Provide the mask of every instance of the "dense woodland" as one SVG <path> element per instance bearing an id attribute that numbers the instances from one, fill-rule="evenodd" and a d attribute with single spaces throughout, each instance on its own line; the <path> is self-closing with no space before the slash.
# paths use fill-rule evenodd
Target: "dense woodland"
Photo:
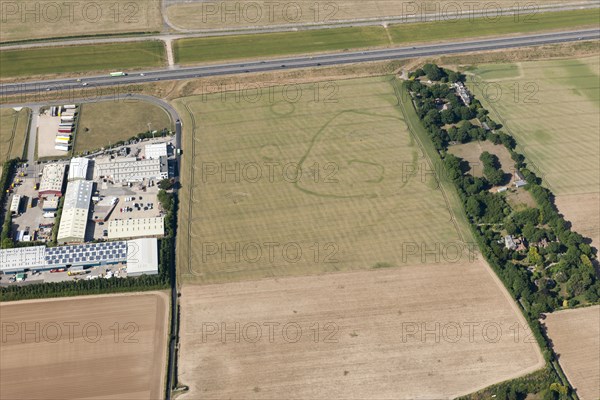
<path id="1" fill-rule="evenodd" d="M 564 308 L 597 303 L 600 297 L 600 284 L 593 265 L 596 256 L 587 239 L 573 231 L 554 205 L 552 193 L 541 185 L 541 181 L 528 167 L 524 156 L 516 151 L 516 143 L 513 137 L 502 131 L 502 126 L 491 119 L 488 112 L 476 98 L 466 105 L 457 94 L 454 82 L 464 82 L 465 77 L 459 73 L 441 68 L 433 64 L 428 64 L 409 75 L 405 85 L 410 94 L 418 116 L 442 159 L 446 178 L 453 182 L 462 201 L 475 238 L 484 256 L 522 308 L 538 341 L 544 347 L 546 360 L 553 363 L 553 356 L 539 320 L 545 313 Z M 455 144 L 486 140 L 506 146 L 514 162 L 514 171 L 519 171 L 528 183 L 523 187 L 500 192 L 490 189 L 499 185 L 508 185 L 507 171 L 502 171 L 496 155 L 484 151 L 480 157 L 483 167 L 483 177 L 471 176 L 468 163 L 448 152 L 448 147 Z M 545 399 L 569 398 L 568 390 L 555 381 L 556 376 L 552 374 L 540 374 L 546 385 L 543 390 L 527 380 L 520 380 L 518 387 L 510 384 L 502 388 L 509 398 L 523 398 L 524 394 L 543 391 Z M 506 195 L 515 190 L 526 190 L 535 201 L 537 207 L 529 207 L 522 204 L 516 207 L 508 202 Z M 503 240 L 509 234 L 524 245 L 510 250 Z"/>

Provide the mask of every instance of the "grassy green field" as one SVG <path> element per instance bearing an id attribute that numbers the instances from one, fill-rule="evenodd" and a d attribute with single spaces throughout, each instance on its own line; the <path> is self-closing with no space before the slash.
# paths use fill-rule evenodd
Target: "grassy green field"
<path id="1" fill-rule="evenodd" d="M 1 108 L 0 113 L 0 163 L 4 163 L 6 160 L 23 156 L 24 148 L 26 142 L 31 111 L 29 108 L 24 108 L 17 112 L 11 108 Z"/>
<path id="2" fill-rule="evenodd" d="M 18 77 L 36 75 L 98 71 L 117 70 L 146 67 L 158 67 L 166 65 L 166 55 L 164 45 L 161 41 L 149 41 L 145 42 L 105 44 L 70 46 L 0 51 L 0 78 Z"/>
<path id="3" fill-rule="evenodd" d="M 586 58 L 504 64 L 480 65 L 474 69 L 469 86 L 507 131 L 515 137 L 531 168 L 540 176 L 557 197 L 558 208 L 574 225 L 575 230 L 595 240 L 599 238 L 598 196 L 600 192 L 600 143 L 599 139 L 600 123 L 598 116 L 600 109 L 600 59 L 596 56 Z"/>
<path id="4" fill-rule="evenodd" d="M 80 119 L 75 141 L 74 150 L 75 154 L 96 150 L 122 140 L 126 140 L 142 132 L 148 131 L 148 122 L 152 130 L 173 129 L 173 122 L 167 112 L 159 106 L 145 102 L 136 100 L 134 101 L 109 101 L 83 104 L 81 108 Z"/>
<path id="5" fill-rule="evenodd" d="M 259 99 L 237 101 L 231 92 L 225 99 L 220 94 L 182 98 L 175 101 L 184 125 L 183 187 L 179 211 L 178 262 L 179 273 L 186 282 L 211 283 L 395 266 L 408 262 L 421 262 L 420 255 L 403 254 L 403 246 L 412 243 L 434 249 L 437 244 L 455 243 L 464 239 L 463 231 L 453 223 L 453 206 L 434 180 L 420 175 L 429 161 L 417 137 L 409 130 L 395 91 L 395 82 L 389 78 L 373 78 L 320 83 L 319 96 L 315 102 L 316 83 L 295 87 L 292 93 L 302 93 L 294 102 L 282 87 L 264 89 Z M 293 263 L 282 254 L 286 245 L 293 260 L 300 250 L 301 258 Z M 277 243 L 272 259 L 266 243 Z M 261 262 L 251 262 L 260 252 L 262 256 Z"/>
<path id="6" fill-rule="evenodd" d="M 292 54 L 311 52 L 320 52 L 340 50 L 354 48 L 362 48 L 389 45 L 389 40 L 383 27 L 356 27 L 352 28 L 346 28 L 276 33 L 184 39 L 177 40 L 174 44 L 175 62 L 182 63 L 201 62 Z"/>
<path id="7" fill-rule="evenodd" d="M 387 29 L 383 27 L 356 27 L 293 32 L 185 39 L 176 40 L 174 44 L 175 59 L 177 63 L 187 64 L 225 60 L 287 55 L 317 52 L 389 46 L 424 42 L 519 33 L 528 33 L 547 30 L 570 28 L 581 26 L 596 26 L 600 16 L 600 9 L 558 12 L 537 14 L 530 20 L 525 18 L 515 21 L 514 16 L 506 16 L 493 20 L 482 18 L 451 21 L 390 25 Z"/>
<path id="8" fill-rule="evenodd" d="M 517 20 L 513 15 L 502 16 L 496 19 L 486 18 L 476 18 L 469 20 L 446 21 L 413 25 L 390 25 L 390 34 L 395 44 L 430 41 L 446 40 L 520 33 L 530 33 L 540 31 L 556 29 L 566 29 L 584 25 L 597 26 L 600 15 L 600 8 L 591 10 L 581 10 L 557 12 L 543 13 L 532 15 L 528 18 L 524 16 Z"/>

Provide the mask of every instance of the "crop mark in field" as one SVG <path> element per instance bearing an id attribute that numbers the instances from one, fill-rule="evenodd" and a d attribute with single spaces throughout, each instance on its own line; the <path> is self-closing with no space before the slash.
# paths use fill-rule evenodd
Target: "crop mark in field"
<path id="1" fill-rule="evenodd" d="M 293 103 L 289 101 L 280 101 L 273 103 L 270 107 L 270 111 L 274 114 L 280 116 L 284 116 L 291 115 L 295 111 L 295 107 Z"/>
<path id="2" fill-rule="evenodd" d="M 373 160 L 353 158 L 347 159 L 336 159 L 330 158 L 330 154 L 341 153 L 345 155 L 360 154 L 361 149 L 373 144 L 376 140 L 377 133 L 365 133 L 368 126 L 376 126 L 377 120 L 386 119 L 399 120 L 397 116 L 384 115 L 354 110 L 346 110 L 338 113 L 323 125 L 315 134 L 311 140 L 307 151 L 298 163 L 301 170 L 315 164 L 325 165 L 329 162 L 335 165 L 336 170 L 330 170 L 324 180 L 310 180 L 293 182 L 296 188 L 306 194 L 322 197 L 337 198 L 375 198 L 383 195 L 384 185 L 380 185 L 385 179 L 385 166 Z M 361 129 L 354 129 L 348 133 L 347 126 L 366 126 Z"/>
<path id="3" fill-rule="evenodd" d="M 272 161 L 277 159 L 281 157 L 281 150 L 278 145 L 274 144 L 268 144 L 261 147 L 260 152 L 262 158 L 267 161 Z"/>

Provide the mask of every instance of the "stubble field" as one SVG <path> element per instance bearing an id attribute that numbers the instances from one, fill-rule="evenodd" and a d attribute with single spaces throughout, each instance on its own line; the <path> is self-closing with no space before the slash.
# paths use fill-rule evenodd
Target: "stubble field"
<path id="1" fill-rule="evenodd" d="M 90 0 L 83 0 L 76 2 L 60 2 L 49 0 L 21 0 L 2 3 L 2 23 L 0 27 L 1 42 L 7 42 L 24 40 L 91 35 L 158 31 L 161 27 L 162 19 L 160 11 L 160 0 L 146 0 L 142 1 L 116 0 L 101 2 Z"/>
<path id="2" fill-rule="evenodd" d="M 600 241 L 600 217 L 598 213 L 600 186 L 600 142 L 598 136 L 600 125 L 598 118 L 600 107 L 600 60 L 596 57 L 507 64 L 482 65 L 473 71 L 477 76 L 485 78 L 470 82 L 470 86 L 486 107 L 491 110 L 492 116 L 504 125 L 504 129 L 513 135 L 519 144 L 518 150 L 524 153 L 529 164 L 556 196 L 556 203 L 560 212 L 573 224 L 574 229 L 592 239 L 593 245 L 598 248 Z"/>
<path id="3" fill-rule="evenodd" d="M 471 240 L 462 215 L 454 213 L 432 175 L 433 169 L 415 137 L 409 132 L 389 77 L 325 82 L 297 86 L 264 88 L 260 100 L 249 101 L 232 93 L 182 98 L 175 102 L 184 123 L 184 156 L 177 263 L 180 276 L 185 282 L 213 283 L 397 266 L 419 259 L 422 252 L 433 251 L 429 258 L 446 257 L 466 249 L 465 243 Z"/>
<path id="4" fill-rule="evenodd" d="M 181 399 L 280 399 L 284 398 L 339 399 L 442 399 L 470 393 L 497 382 L 526 374 L 542 367 L 544 362 L 536 342 L 526 329 L 526 324 L 509 296 L 490 270 L 481 260 L 464 260 L 458 263 L 422 264 L 390 269 L 333 274 L 324 276 L 298 277 L 204 286 L 184 285 L 182 291 L 179 364 L 179 381 L 191 388 Z"/>
<path id="5" fill-rule="evenodd" d="M 542 10 L 539 6 L 558 4 L 578 3 L 583 4 L 590 2 L 578 0 L 566 1 L 562 0 L 531 1 L 526 4 L 518 4 L 511 0 L 499 0 L 492 3 L 444 0 L 440 1 L 423 1 L 403 2 L 391 0 L 341 0 L 333 2 L 317 2 L 310 0 L 300 0 L 289 3 L 280 3 L 262 0 L 246 4 L 231 0 L 215 3 L 200 1 L 167 0 L 166 15 L 170 23 L 178 28 L 192 30 L 255 27 L 280 25 L 331 24 L 343 21 L 379 19 L 390 17 L 415 17 L 422 18 L 436 16 L 440 20 L 453 21 L 459 13 L 468 13 L 474 10 L 487 10 L 491 18 L 499 15 L 515 15 L 509 9 L 516 6 L 522 6 L 521 14 L 531 19 Z"/>
<path id="6" fill-rule="evenodd" d="M 73 298 L 0 303 L 0 320 L 2 324 L 2 341 L 0 349 L 0 373 L 2 377 L 0 388 L 0 397 L 4 399 L 73 399 L 77 398 L 130 399 L 163 399 L 168 329 L 168 297 L 163 291 L 151 293 L 81 297 Z"/>
<path id="7" fill-rule="evenodd" d="M 548 330 L 548 335 L 552 342 L 559 361 L 567 377 L 576 390 L 578 397 L 582 400 L 594 400 L 599 398 L 600 394 L 600 305 L 578 309 L 566 310 L 548 314 L 544 322 Z"/>

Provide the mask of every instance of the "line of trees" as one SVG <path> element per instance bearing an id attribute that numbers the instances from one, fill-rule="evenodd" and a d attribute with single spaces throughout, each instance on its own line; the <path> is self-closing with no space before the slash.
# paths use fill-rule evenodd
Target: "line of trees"
<path id="1" fill-rule="evenodd" d="M 417 80 L 405 81 L 405 88 L 411 93 L 417 114 L 442 158 L 447 177 L 455 184 L 470 222 L 472 233 L 483 255 L 512 295 L 522 307 L 534 335 L 544 350 L 545 359 L 549 362 L 553 361 L 553 354 L 539 320 L 541 314 L 556 310 L 566 305 L 573 306 L 582 302 L 597 303 L 600 297 L 600 283 L 594 272 L 592 260 L 597 257 L 581 235 L 572 231 L 553 203 L 553 197 L 549 190 L 541 186 L 541 180 L 529 169 L 524 156 L 515 151 L 516 143 L 513 137 L 501 131 L 501 125 L 494 122 L 478 100 L 474 98 L 468 107 L 460 103 L 459 98 L 441 78 L 442 74 L 429 66 L 426 71 L 433 71 L 431 75 L 423 70 L 432 83 L 427 85 Z M 490 192 L 489 187 L 502 183 L 504 176 L 497 157 L 485 151 L 480 158 L 484 166 L 484 178 L 474 177 L 466 173 L 465 162 L 447 151 L 450 141 L 464 143 L 472 140 L 487 140 L 506 147 L 515 163 L 514 167 L 523 174 L 528 183 L 525 187 L 536 202 L 537 207 L 518 211 L 513 210 L 507 202 L 504 194 Z M 568 398 L 568 391 L 559 382 L 559 377 L 552 373 L 550 377 L 544 375 L 544 399 Z M 529 245 L 529 252 L 508 249 L 501 240 L 503 228 L 506 233 L 523 237 Z M 520 382 L 507 385 L 507 398 L 520 398 L 522 394 L 541 391 Z M 490 127 L 489 131 L 472 124 L 471 120 L 476 117 Z M 412 77 L 421 76 L 418 72 Z"/>

